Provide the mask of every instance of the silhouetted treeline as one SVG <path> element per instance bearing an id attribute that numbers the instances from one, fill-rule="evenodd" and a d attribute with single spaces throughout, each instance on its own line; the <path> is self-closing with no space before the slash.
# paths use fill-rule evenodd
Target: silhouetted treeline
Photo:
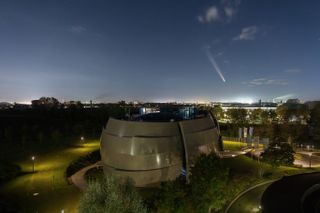
<path id="1" fill-rule="evenodd" d="M 127 109 L 117 104 L 114 104 L 99 108 L 79 108 L 57 109 L 53 108 L 49 109 L 29 109 L 20 111 L 20 110 L 9 109 L 0 111 L 0 143 L 12 143 L 24 145 L 24 144 L 37 143 L 39 144 L 44 143 L 61 143 L 72 138 L 79 138 L 83 136 L 86 138 L 96 138 L 100 136 L 102 128 L 106 123 L 108 118 L 111 116 L 115 117 L 124 116 Z"/>

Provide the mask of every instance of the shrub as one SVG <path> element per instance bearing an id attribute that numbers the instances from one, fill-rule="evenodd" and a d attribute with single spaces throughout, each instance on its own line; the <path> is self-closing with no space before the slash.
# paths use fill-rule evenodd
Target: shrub
<path id="1" fill-rule="evenodd" d="M 135 189 L 131 181 L 127 179 L 125 180 L 116 179 L 115 177 L 110 176 L 102 179 L 96 179 L 89 182 L 88 187 L 80 200 L 79 211 L 81 213 L 115 213 L 113 212 L 122 213 L 143 213 L 148 212 L 144 205 L 141 198 Z"/>
<path id="2" fill-rule="evenodd" d="M 219 157 L 212 153 L 208 155 L 201 155 L 197 160 L 194 166 L 191 170 L 191 174 L 190 179 L 192 199 L 196 208 L 198 212 L 208 212 L 208 209 L 210 209 L 214 212 L 220 211 L 226 203 L 225 197 L 226 189 L 228 181 L 229 173 L 229 169 L 225 167 Z"/>
<path id="3" fill-rule="evenodd" d="M 15 165 L 3 162 L 0 162 L 0 183 L 4 183 L 3 182 L 13 178 L 17 176 L 21 173 L 21 169 L 20 166 Z"/>

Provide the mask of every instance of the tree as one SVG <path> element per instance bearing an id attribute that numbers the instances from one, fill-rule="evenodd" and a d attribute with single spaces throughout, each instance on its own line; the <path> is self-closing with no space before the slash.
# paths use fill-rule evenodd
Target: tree
<path id="1" fill-rule="evenodd" d="M 113 176 L 109 176 L 101 179 L 95 179 L 89 182 L 87 190 L 84 193 L 80 200 L 79 211 L 81 213 L 115 213 L 113 212 L 122 213 L 143 213 L 148 212 L 144 205 L 141 198 L 135 189 L 131 181 L 127 180 L 123 180 L 117 179 Z"/>
<path id="2" fill-rule="evenodd" d="M 263 110 L 261 109 L 256 109 L 252 110 L 249 116 L 250 122 L 251 123 L 261 123 Z"/>
<path id="3" fill-rule="evenodd" d="M 320 140 L 320 103 L 318 103 L 311 109 L 310 118 L 310 122 L 309 120 L 310 126 L 310 134 L 315 141 L 319 142 Z"/>
<path id="4" fill-rule="evenodd" d="M 51 137 L 52 141 L 55 143 L 59 143 L 62 138 L 62 135 L 58 129 L 56 129 L 52 132 Z"/>
<path id="5" fill-rule="evenodd" d="M 270 122 L 271 120 L 270 116 L 269 111 L 265 110 L 263 110 L 260 115 L 262 125 L 263 124 L 267 124 L 272 122 Z"/>
<path id="6" fill-rule="evenodd" d="M 273 123 L 276 123 L 274 122 L 278 123 L 278 119 L 276 111 L 272 110 L 269 110 L 268 114 L 269 114 L 270 121 Z"/>
<path id="7" fill-rule="evenodd" d="M 303 104 L 290 103 L 286 103 L 278 107 L 276 111 L 278 116 L 283 123 L 292 122 L 297 122 L 306 121 L 309 117 L 309 111 L 307 106 Z"/>
<path id="8" fill-rule="evenodd" d="M 13 130 L 12 126 L 7 126 L 9 127 L 5 128 L 4 133 L 4 138 L 6 142 L 12 142 L 14 138 Z"/>
<path id="9" fill-rule="evenodd" d="M 225 189 L 227 186 L 229 171 L 223 164 L 220 158 L 213 153 L 207 155 L 200 155 L 191 171 L 190 181 L 191 187 L 192 200 L 198 212 L 208 212 L 208 209 L 210 209 L 214 212 L 221 211 L 226 202 Z"/>
<path id="10" fill-rule="evenodd" d="M 221 106 L 220 105 L 216 105 L 212 110 L 212 112 L 217 119 L 218 120 L 220 120 L 224 118 L 224 112 Z"/>
<path id="11" fill-rule="evenodd" d="M 262 160 L 270 164 L 275 167 L 277 167 L 281 165 L 289 166 L 293 165 L 294 159 L 294 155 L 295 153 L 290 145 L 287 143 L 274 142 L 264 151 L 266 152 L 262 153 Z"/>
<path id="12" fill-rule="evenodd" d="M 279 106 L 278 106 L 276 110 L 276 113 L 280 121 L 284 123 L 288 122 L 289 118 L 288 111 L 288 107 L 284 104 Z"/>
<path id="13" fill-rule="evenodd" d="M 229 118 L 233 124 L 236 124 L 243 125 L 247 123 L 247 114 L 248 114 L 246 109 L 240 108 L 236 109 L 229 109 L 227 112 Z"/>
<path id="14" fill-rule="evenodd" d="M 156 212 L 179 212 L 183 213 L 190 212 L 194 212 L 193 206 L 191 205 L 190 198 L 190 187 L 187 183 L 186 185 L 185 179 L 180 177 L 173 181 L 166 182 L 161 184 L 160 190 L 157 193 L 153 200 L 155 209 L 156 209 Z"/>

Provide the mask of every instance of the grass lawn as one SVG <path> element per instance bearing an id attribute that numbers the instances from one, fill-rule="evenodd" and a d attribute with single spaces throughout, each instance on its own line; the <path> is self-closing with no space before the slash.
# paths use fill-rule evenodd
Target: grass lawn
<path id="1" fill-rule="evenodd" d="M 277 168 L 274 168 L 268 164 L 260 161 L 254 160 L 249 157 L 242 155 L 240 155 L 234 158 L 227 158 L 223 159 L 223 160 L 230 169 L 239 174 L 243 173 L 248 174 L 248 173 L 255 174 L 259 175 L 259 169 L 262 170 L 265 175 L 265 179 L 279 178 L 285 175 L 290 175 L 297 174 L 305 172 L 309 172 L 312 170 L 308 169 L 305 169 L 293 167 L 281 166 Z"/>
<path id="2" fill-rule="evenodd" d="M 233 151 L 238 150 L 242 150 L 240 149 L 247 146 L 247 143 L 242 142 L 228 141 L 224 140 L 223 143 L 224 149 L 227 150 L 231 150 Z"/>
<path id="3" fill-rule="evenodd" d="M 249 143 L 240 142 L 234 141 L 229 141 L 225 140 L 224 139 L 223 144 L 225 150 L 230 150 L 234 151 L 241 150 L 241 149 L 250 145 Z M 263 145 L 261 144 L 258 145 L 260 146 L 258 147 L 263 148 Z"/>
<path id="4" fill-rule="evenodd" d="M 57 151 L 53 151 L 47 154 L 36 155 L 35 166 L 36 173 L 32 173 L 32 162 L 30 158 L 23 161 L 15 162 L 16 164 L 21 166 L 22 171 L 26 173 L 6 183 L 0 187 L 0 192 L 4 197 L 8 198 L 18 204 L 22 212 L 60 212 L 63 208 L 65 213 L 72 212 L 77 212 L 78 202 L 81 194 L 77 188 L 72 185 L 69 185 L 65 179 L 65 171 L 67 167 L 72 161 L 93 151 L 99 149 L 99 141 L 88 141 L 87 143 L 70 147 Z"/>

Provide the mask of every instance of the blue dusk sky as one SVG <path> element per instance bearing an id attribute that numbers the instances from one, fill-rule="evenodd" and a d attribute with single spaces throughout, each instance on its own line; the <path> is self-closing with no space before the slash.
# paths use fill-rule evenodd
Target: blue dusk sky
<path id="1" fill-rule="evenodd" d="M 297 98 L 304 100 L 315 100 L 320 98 L 320 0 L 314 0 L 179 0 L 50 0 L 0 0 L 0 101 L 25 102 L 44 96 L 52 96 L 61 100 L 72 100 L 113 102 L 120 100 L 163 101 L 249 101 Z"/>

